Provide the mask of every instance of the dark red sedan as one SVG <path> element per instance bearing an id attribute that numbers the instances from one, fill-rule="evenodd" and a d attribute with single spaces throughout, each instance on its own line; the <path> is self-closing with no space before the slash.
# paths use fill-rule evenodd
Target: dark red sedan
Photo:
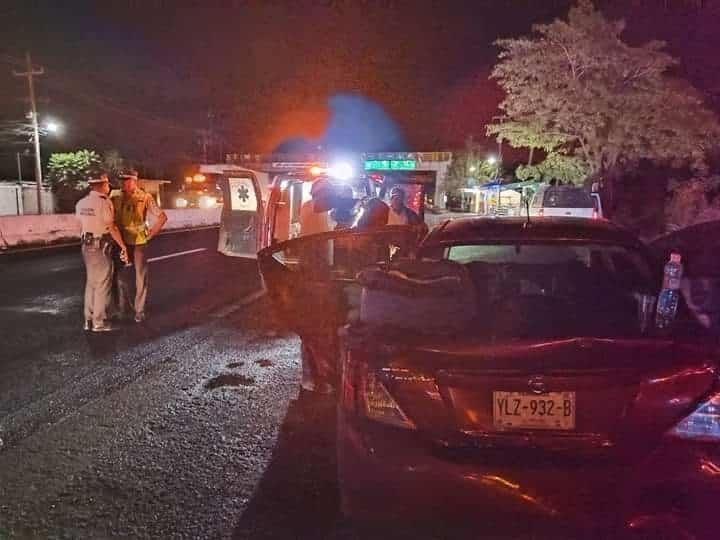
<path id="1" fill-rule="evenodd" d="M 326 355 L 336 358 L 338 471 L 342 509 L 347 516 L 379 518 L 428 518 L 482 525 L 498 515 L 518 516 L 517 522 L 568 526 L 582 537 L 594 534 L 615 538 L 625 534 L 645 538 L 719 538 L 714 512 L 720 500 L 720 397 L 717 338 L 696 321 L 682 301 L 670 328 L 657 329 L 651 308 L 661 285 L 662 261 L 655 261 L 639 239 L 606 221 L 575 219 L 464 219 L 438 226 L 418 245 L 411 231 L 390 228 L 370 233 L 337 232 L 291 240 L 260 252 L 259 262 L 270 296 L 280 313 L 301 336 L 322 336 Z"/>

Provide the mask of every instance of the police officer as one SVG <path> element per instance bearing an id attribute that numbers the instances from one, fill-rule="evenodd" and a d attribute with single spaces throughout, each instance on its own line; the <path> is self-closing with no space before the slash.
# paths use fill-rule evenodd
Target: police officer
<path id="1" fill-rule="evenodd" d="M 85 331 L 102 332 L 110 331 L 114 329 L 107 319 L 107 310 L 110 303 L 113 274 L 112 239 L 117 243 L 121 251 L 121 258 L 127 259 L 127 250 L 119 229 L 115 224 L 113 206 L 108 196 L 110 189 L 108 174 L 100 173 L 89 181 L 91 191 L 76 204 L 76 215 L 81 223 L 81 249 L 86 271 L 86 282 L 84 298 L 84 327 Z"/>
<path id="2" fill-rule="evenodd" d="M 112 199 L 115 212 L 115 218 L 127 247 L 130 266 L 119 269 L 117 277 L 120 315 L 129 315 L 134 312 L 134 321 L 141 324 L 145 319 L 145 308 L 149 285 L 146 247 L 149 241 L 160 232 L 167 220 L 167 216 L 158 206 L 154 198 L 138 186 L 137 171 L 128 171 L 120 175 L 122 182 L 122 193 Z M 156 219 L 152 228 L 148 231 L 147 220 L 148 212 Z M 135 291 L 133 302 L 133 281 Z"/>

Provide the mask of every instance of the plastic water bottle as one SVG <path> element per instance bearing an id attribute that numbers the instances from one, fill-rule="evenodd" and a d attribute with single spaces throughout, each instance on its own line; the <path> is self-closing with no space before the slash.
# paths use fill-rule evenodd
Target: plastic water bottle
<path id="1" fill-rule="evenodd" d="M 679 301 L 680 293 L 680 287 L 683 271 L 683 266 L 681 263 L 681 255 L 677 253 L 672 253 L 669 260 L 664 269 L 663 287 L 659 294 L 658 299 L 656 313 L 656 327 L 660 329 L 665 329 L 671 326 L 675 318 Z"/>

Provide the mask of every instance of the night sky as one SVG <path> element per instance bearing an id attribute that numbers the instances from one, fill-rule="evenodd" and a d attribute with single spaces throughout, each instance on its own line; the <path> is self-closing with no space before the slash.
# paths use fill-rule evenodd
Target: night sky
<path id="1" fill-rule="evenodd" d="M 571 2 L 562 0 L 390 1 L 315 1 L 145 1 L 49 2 L 5 0 L 0 8 L 0 123 L 23 118 L 25 81 L 11 76 L 13 58 L 22 59 L 25 49 L 31 50 L 34 62 L 47 70 L 37 81 L 41 114 L 61 119 L 68 128 L 61 139 L 43 142 L 43 153 L 86 146 L 102 150 L 114 148 L 163 174 L 174 174 L 179 163 L 199 159 L 198 130 L 211 127 L 219 140 L 210 150 L 217 157 L 228 151 L 271 151 L 289 139 L 303 138 L 330 144 L 336 135 L 346 144 L 357 129 L 356 145 L 368 150 L 451 149 L 460 146 L 467 135 L 484 136 L 484 124 L 493 118 L 502 93 L 486 78 L 495 60 L 494 39 L 527 33 L 532 25 L 565 14 Z M 628 18 L 628 40 L 667 39 L 672 53 L 681 57 L 686 75 L 712 97 L 720 94 L 720 2 L 702 2 L 662 0 L 600 1 L 607 13 Z M 0 173 L 13 175 L 14 152 L 21 147 L 2 140 L 0 144 Z"/>

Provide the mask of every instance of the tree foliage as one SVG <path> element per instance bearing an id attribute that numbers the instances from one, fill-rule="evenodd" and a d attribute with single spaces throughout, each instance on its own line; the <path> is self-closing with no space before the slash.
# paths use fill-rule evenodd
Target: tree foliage
<path id="1" fill-rule="evenodd" d="M 668 230 L 673 230 L 685 227 L 703 221 L 712 221 L 720 219 L 720 175 L 710 175 L 708 176 L 699 176 L 683 182 L 675 182 L 671 185 L 670 198 L 665 209 L 665 219 Z"/>
<path id="2" fill-rule="evenodd" d="M 554 151 L 549 153 L 543 161 L 537 164 L 531 165 L 519 165 L 515 173 L 518 179 L 523 180 L 534 180 L 544 182 L 548 182 L 554 179 L 567 183 L 582 184 L 587 177 L 589 172 L 586 164 L 582 158 Z"/>
<path id="3" fill-rule="evenodd" d="M 544 169 L 553 171 L 558 165 L 569 164 L 574 168 L 580 162 L 588 175 L 611 180 L 643 159 L 662 162 L 689 163 L 697 167 L 702 166 L 706 142 L 720 134 L 717 118 L 704 104 L 702 97 L 689 83 L 673 75 L 677 61 L 664 51 L 664 43 L 656 41 L 634 47 L 621 40 L 625 22 L 607 20 L 589 0 L 580 0 L 570 11 L 567 19 L 534 26 L 532 36 L 499 40 L 499 60 L 492 74 L 507 94 L 500 107 L 503 114 L 499 123 L 488 127 L 489 132 L 509 141 L 513 146 L 545 149 L 552 162 Z"/>
<path id="4" fill-rule="evenodd" d="M 92 175 L 97 173 L 101 165 L 100 156 L 93 150 L 82 149 L 75 152 L 61 153 L 55 153 L 50 156 L 48 164 L 48 173 L 47 178 L 57 199 L 58 209 L 62 212 L 74 212 L 74 206 L 88 186 L 88 181 Z"/>
<path id="5" fill-rule="evenodd" d="M 513 146 L 519 148 L 525 147 L 532 150 L 536 149 L 540 149 L 549 153 L 563 146 L 568 141 L 568 137 L 562 133 L 549 131 L 542 125 L 536 122 L 530 121 L 507 121 L 503 122 L 490 124 L 486 127 L 488 135 L 493 135 L 502 140 L 506 140 Z"/>
<path id="6" fill-rule="evenodd" d="M 453 157 L 448 169 L 445 182 L 445 190 L 449 193 L 457 192 L 461 189 L 484 184 L 496 178 L 501 173 L 499 163 L 488 160 L 489 154 L 485 148 L 471 138 L 467 138 L 464 149 L 453 153 Z"/>

